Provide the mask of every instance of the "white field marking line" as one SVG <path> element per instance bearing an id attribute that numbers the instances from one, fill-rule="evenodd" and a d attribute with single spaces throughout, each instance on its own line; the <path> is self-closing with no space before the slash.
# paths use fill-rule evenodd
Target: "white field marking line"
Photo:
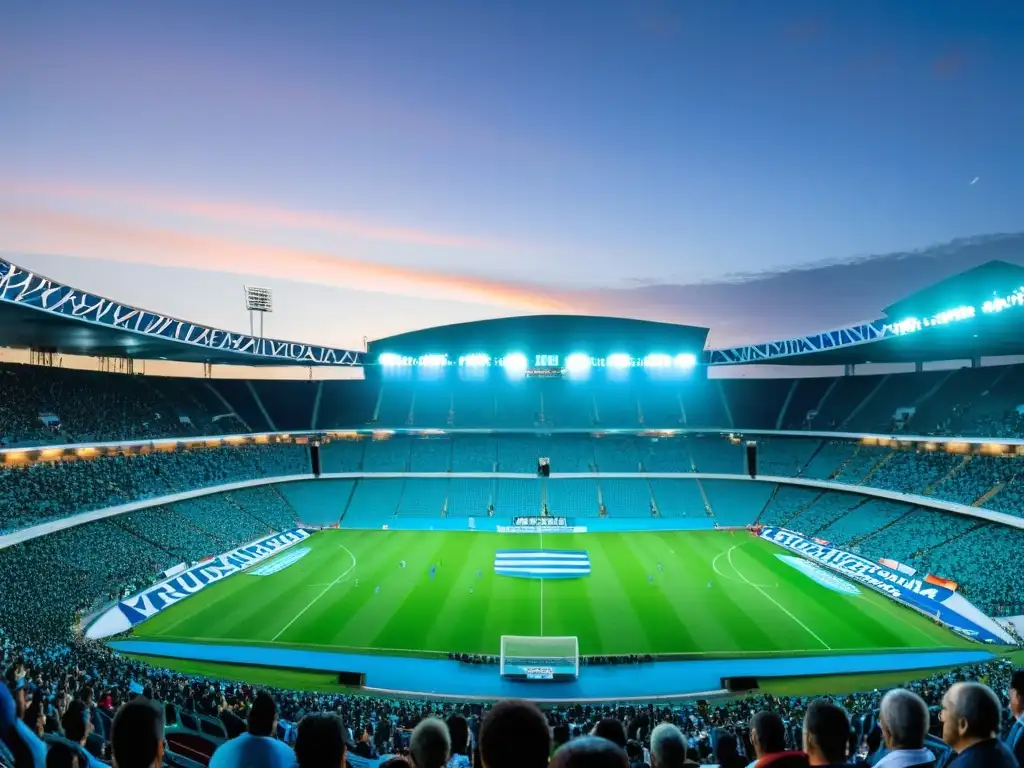
<path id="1" fill-rule="evenodd" d="M 419 649 L 404 649 L 369 646 L 350 646 L 307 644 L 282 641 L 254 640 L 250 638 L 224 638 L 210 639 L 165 635 L 131 638 L 122 642 L 134 643 L 139 642 L 183 641 L 196 645 L 212 645 L 236 643 L 254 647 L 266 645 L 276 645 L 293 648 L 300 646 L 307 648 L 314 647 L 345 652 L 352 651 L 373 651 L 381 653 L 412 654 L 431 654 L 447 657 L 448 652 Z M 799 653 L 818 654 L 822 652 L 820 648 L 812 649 L 788 649 L 769 652 L 763 650 L 745 651 L 729 651 L 727 655 L 717 652 L 684 652 L 661 654 L 653 654 L 656 660 L 662 656 L 679 657 L 683 656 L 702 657 L 713 656 L 723 659 L 744 656 L 756 656 L 768 659 L 783 658 L 788 654 Z M 834 653 L 846 653 L 870 656 L 883 652 L 893 652 L 900 651 L 916 654 L 945 653 L 955 651 L 976 652 L 975 649 L 951 646 L 939 646 L 931 648 L 911 648 L 903 647 L 837 648 L 829 648 Z"/>
<path id="2" fill-rule="evenodd" d="M 724 579 L 738 583 L 743 583 L 752 586 L 757 586 L 761 588 L 776 588 L 779 586 L 778 582 L 772 584 L 752 585 L 740 578 L 730 576 L 722 571 L 718 566 L 718 562 L 720 558 L 728 555 L 732 549 L 721 552 L 713 558 L 712 563 L 713 570 Z M 732 550 L 738 547 L 742 545 L 734 545 Z M 735 565 L 733 567 L 735 572 Z M 730 565 L 732 564 L 730 559 Z"/>
<path id="3" fill-rule="evenodd" d="M 348 553 L 352 561 L 351 565 L 334 580 L 331 582 L 315 597 L 272 638 L 271 642 L 275 641 L 307 611 L 332 588 L 348 575 L 356 566 L 357 562 L 353 553 L 346 547 L 342 545 L 337 545 Z"/>
<path id="4" fill-rule="evenodd" d="M 775 605 L 805 630 L 828 650 L 834 650 L 803 622 L 774 598 L 760 586 L 748 580 L 739 570 L 732 561 L 732 553 L 740 545 L 735 545 L 728 550 L 727 559 L 734 572 L 750 586 L 757 590 L 767 599 Z"/>

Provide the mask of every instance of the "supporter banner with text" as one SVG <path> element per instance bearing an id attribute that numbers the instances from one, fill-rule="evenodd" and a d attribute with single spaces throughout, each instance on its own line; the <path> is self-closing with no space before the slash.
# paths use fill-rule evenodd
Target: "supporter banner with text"
<path id="1" fill-rule="evenodd" d="M 801 534 L 781 528 L 766 526 L 759 533 L 760 537 L 831 569 L 849 579 L 869 587 L 930 616 L 960 634 L 978 641 L 1003 644 L 1004 639 L 952 609 L 946 602 L 962 602 L 963 598 L 944 586 L 904 573 L 863 557 L 805 537 Z"/>
<path id="2" fill-rule="evenodd" d="M 171 578 L 166 579 L 129 598 L 124 599 L 106 612 L 89 627 L 86 633 L 89 638 L 107 637 L 129 629 L 190 595 L 264 560 L 308 538 L 311 534 L 306 529 L 296 528 L 252 543 L 207 560 Z"/>

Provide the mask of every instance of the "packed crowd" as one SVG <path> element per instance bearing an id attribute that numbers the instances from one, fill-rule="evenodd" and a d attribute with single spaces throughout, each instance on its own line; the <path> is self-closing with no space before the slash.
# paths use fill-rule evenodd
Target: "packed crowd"
<path id="1" fill-rule="evenodd" d="M 173 451 L 108 455 L 84 459 L 69 458 L 25 464 L 9 463 L 0 467 L 0 532 L 14 530 L 80 512 L 237 481 L 286 475 L 310 474 L 308 448 L 300 444 L 259 444 L 213 448 L 200 447 Z"/>
<path id="2" fill-rule="evenodd" d="M 175 736 L 191 730 L 191 757 L 216 768 L 307 765 L 343 767 L 340 752 L 333 763 L 302 756 L 310 744 L 311 718 L 337 717 L 338 747 L 362 758 L 397 755 L 418 768 L 468 767 L 525 768 L 551 765 L 674 768 L 701 762 L 739 768 L 755 761 L 762 766 L 868 764 L 884 766 L 947 765 L 955 753 L 963 754 L 954 765 L 1018 766 L 1012 750 L 1024 757 L 1017 719 L 1024 715 L 1024 674 L 1002 659 L 912 681 L 895 692 L 854 693 L 829 700 L 759 695 L 733 699 L 622 706 L 587 704 L 545 707 L 543 712 L 525 702 L 507 701 L 492 705 L 280 690 L 257 691 L 252 685 L 183 675 L 119 657 L 102 645 L 74 638 L 42 648 L 19 645 L 6 633 L 0 635 L 6 687 L 0 685 L 0 764 L 40 766 L 30 755 L 69 750 L 80 755 L 79 767 L 113 759 L 120 767 L 156 765 L 158 749 L 168 764 L 192 765 L 173 750 L 185 742 Z M 149 707 L 150 729 L 167 730 L 167 754 L 156 737 L 146 740 L 148 753 L 138 756 L 139 733 L 118 737 L 122 722 L 142 716 L 132 707 Z M 881 760 L 903 749 L 912 760 Z M 607 753 L 603 759 L 586 756 L 594 749 Z M 998 744 L 1006 736 L 1010 751 Z"/>

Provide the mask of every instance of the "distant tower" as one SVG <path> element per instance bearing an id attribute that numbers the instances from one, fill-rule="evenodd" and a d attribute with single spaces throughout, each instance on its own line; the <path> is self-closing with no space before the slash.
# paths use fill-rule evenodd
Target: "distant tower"
<path id="1" fill-rule="evenodd" d="M 250 319 L 250 334 L 255 336 L 254 321 L 254 314 L 258 312 L 260 317 L 259 330 L 259 338 L 263 339 L 264 331 L 264 315 L 273 311 L 272 290 L 265 287 L 245 286 L 245 301 Z"/>

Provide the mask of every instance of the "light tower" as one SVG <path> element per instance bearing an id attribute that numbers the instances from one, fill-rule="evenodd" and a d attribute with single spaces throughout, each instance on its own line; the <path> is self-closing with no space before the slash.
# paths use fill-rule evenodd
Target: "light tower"
<path id="1" fill-rule="evenodd" d="M 250 322 L 250 334 L 255 336 L 254 321 L 254 314 L 259 312 L 260 320 L 260 327 L 259 338 L 263 339 L 264 331 L 264 315 L 273 311 L 272 290 L 266 287 L 244 286 L 246 308 L 249 312 Z"/>

